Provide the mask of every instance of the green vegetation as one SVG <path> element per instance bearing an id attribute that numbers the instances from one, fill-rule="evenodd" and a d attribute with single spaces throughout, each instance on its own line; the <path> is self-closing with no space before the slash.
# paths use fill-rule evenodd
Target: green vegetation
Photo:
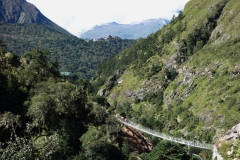
<path id="1" fill-rule="evenodd" d="M 52 56 L 50 51 L 42 51 L 37 48 L 21 57 L 16 56 L 8 52 L 1 44 L 0 53 L 0 140 L 2 144 L 0 148 L 1 158 L 22 159 L 41 158 L 50 159 L 167 159 L 212 159 L 210 151 L 193 148 L 188 149 L 184 146 L 150 137 L 154 149 L 150 152 L 133 152 L 133 143 L 130 138 L 123 137 L 122 128 L 111 115 L 118 114 L 157 131 L 178 137 L 214 144 L 223 132 L 239 122 L 240 84 L 239 33 L 239 10 L 236 6 L 240 5 L 237 0 L 191 0 L 185 7 L 184 12 L 180 12 L 179 16 L 173 17 L 171 22 L 160 30 L 144 39 L 140 39 L 133 46 L 116 55 L 105 46 L 119 41 L 120 47 L 116 52 L 124 48 L 121 44 L 132 44 L 133 41 L 123 42 L 118 38 L 114 38 L 108 41 L 102 40 L 96 42 L 79 40 L 75 37 L 64 37 L 47 29 L 42 33 L 42 37 L 36 37 L 39 41 L 26 40 L 22 39 L 26 34 L 9 35 L 16 32 L 2 24 L 9 40 L 16 40 L 16 44 L 25 44 L 29 46 L 38 42 L 42 45 L 43 39 L 49 40 L 44 46 L 49 49 L 56 48 L 57 52 Z M 92 82 L 74 77 L 68 79 L 59 75 L 58 68 L 65 69 L 60 66 L 65 61 L 73 65 L 77 64 L 78 54 L 84 57 L 82 62 L 89 69 L 85 77 L 90 77 L 95 66 L 106 58 L 111 57 L 100 65 L 94 77 Z M 218 151 L 224 158 L 229 159 L 237 157 L 239 153 L 239 143 L 233 144 L 224 141 Z M 33 33 L 40 30 L 37 26 L 31 25 Z M 73 67 L 71 71 L 75 71 L 81 75 L 83 73 Z M 62 51 L 61 46 L 68 48 L 69 52 Z M 97 49 L 112 54 L 100 54 Z M 11 48 L 12 44 L 6 42 L 7 48 Z M 229 150 L 234 151 L 232 155 L 226 154 Z M 79 52 L 73 51 L 73 46 L 77 48 Z M 99 61 L 93 61 L 102 56 Z M 21 54 L 20 49 L 15 51 Z M 18 24 L 13 28 L 19 28 Z M 66 61 L 67 57 L 72 61 Z M 97 92 L 102 95 L 95 95 Z M 65 60 L 60 58 L 65 56 Z"/>
<path id="2" fill-rule="evenodd" d="M 118 155 L 117 158 L 122 160 L 123 155 L 120 148 L 115 145 L 116 141 L 115 133 L 120 132 L 119 124 L 115 122 L 116 120 L 109 116 L 106 109 L 109 107 L 107 103 L 103 103 L 105 99 L 94 98 L 91 84 L 86 80 L 79 80 L 72 82 L 66 80 L 59 75 L 58 67 L 56 62 L 50 62 L 50 52 L 37 49 L 27 53 L 21 58 L 10 53 L 5 50 L 1 41 L 0 56 L 0 110 L 0 159 L 113 159 L 114 156 Z"/>
<path id="3" fill-rule="evenodd" d="M 239 122 L 239 90 L 240 86 L 238 82 L 239 78 L 240 62 L 238 48 L 240 47 L 239 38 L 239 31 L 236 27 L 239 23 L 239 9 L 235 7 L 239 2 L 235 0 L 226 0 L 206 1 L 195 0 L 189 2 L 185 7 L 184 12 L 180 12 L 179 16 L 173 17 L 172 21 L 154 34 L 149 35 L 146 39 L 139 40 L 136 44 L 105 62 L 99 68 L 93 82 L 96 87 L 105 91 L 103 95 L 107 97 L 108 101 L 113 107 L 114 112 L 119 113 L 130 118 L 138 123 L 158 131 L 189 139 L 193 139 L 197 138 L 200 141 L 214 144 L 221 134 L 220 130 L 227 130 Z M 115 84 L 109 88 L 108 84 Z M 116 77 L 116 70 L 119 74 Z M 230 26 L 230 22 L 234 24 Z"/>
<path id="4" fill-rule="evenodd" d="M 163 140 L 155 147 L 153 151 L 147 154 L 145 153 L 140 156 L 144 159 L 142 160 L 156 160 L 163 159 L 168 160 L 175 159 L 177 160 L 186 159 L 186 160 L 191 158 L 191 157 L 188 153 L 188 149 L 185 147 L 175 143 L 173 143 L 169 141 L 165 141 Z"/>
<path id="5" fill-rule="evenodd" d="M 122 50 L 129 47 L 135 43 L 135 40 L 124 40 L 117 37 L 113 37 L 109 36 L 106 40 L 102 38 L 97 41 L 89 40 L 91 41 L 85 41 L 74 36 L 68 36 L 42 25 L 32 24 L 10 24 L 0 23 L 0 39 L 4 41 L 8 50 L 12 53 L 16 55 L 21 55 L 24 53 L 32 51 L 34 48 L 38 47 L 42 50 L 47 50 L 51 51 L 52 55 L 52 59 L 57 60 L 59 64 L 59 71 L 67 71 L 73 73 L 82 78 L 86 78 L 90 79 L 93 75 L 94 69 L 102 62 L 106 59 L 118 53 Z"/>
<path id="6" fill-rule="evenodd" d="M 239 140 L 233 141 L 235 140 L 228 140 L 220 142 L 220 146 L 218 147 L 218 151 L 221 155 L 223 158 L 224 159 L 228 160 L 235 159 L 239 159 L 240 157 L 240 144 Z"/>

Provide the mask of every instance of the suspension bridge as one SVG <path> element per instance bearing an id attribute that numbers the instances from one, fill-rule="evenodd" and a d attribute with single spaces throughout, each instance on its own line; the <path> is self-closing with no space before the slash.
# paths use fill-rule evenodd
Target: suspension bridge
<path id="1" fill-rule="evenodd" d="M 124 124 L 142 132 L 146 133 L 153 136 L 157 137 L 174 142 L 181 144 L 182 144 L 198 148 L 213 150 L 213 146 L 215 146 L 211 144 L 207 144 L 196 141 L 188 140 L 181 138 L 176 137 L 167 135 L 153 130 L 146 127 L 144 127 L 139 124 L 137 124 L 129 120 L 124 119 L 124 118 L 117 115 L 116 116 L 117 120 Z"/>

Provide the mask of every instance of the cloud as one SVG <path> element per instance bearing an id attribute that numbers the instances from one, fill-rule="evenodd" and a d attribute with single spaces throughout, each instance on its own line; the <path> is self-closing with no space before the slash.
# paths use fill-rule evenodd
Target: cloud
<path id="1" fill-rule="evenodd" d="M 120 23 L 126 24 L 128 23 L 137 22 L 148 19 L 159 18 L 171 19 L 174 13 L 179 10 L 182 10 L 184 6 L 189 0 L 26 0 L 35 5 L 43 14 L 56 23 L 70 32 L 76 35 L 79 31 L 80 33 L 90 29 L 96 25 L 98 25 L 115 21 L 115 22 Z"/>

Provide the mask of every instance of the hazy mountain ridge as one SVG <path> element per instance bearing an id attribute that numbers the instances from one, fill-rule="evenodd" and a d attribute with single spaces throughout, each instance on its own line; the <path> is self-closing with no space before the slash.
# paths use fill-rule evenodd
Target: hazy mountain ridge
<path id="1" fill-rule="evenodd" d="M 72 35 L 67 31 L 50 20 L 46 17 L 39 11 L 37 7 L 30 3 L 29 3 L 25 0 L 3 0 L 0 4 L 0 22 L 5 23 L 21 23 L 19 24 L 26 23 L 32 23 L 44 25 L 48 27 L 56 30 L 67 35 Z"/>
<path id="2" fill-rule="evenodd" d="M 115 22 L 111 22 L 106 24 L 96 26 L 92 29 L 79 35 L 80 38 L 87 39 L 91 39 L 105 37 L 109 35 L 116 36 L 117 36 L 123 39 L 132 39 L 145 38 L 149 35 L 155 32 L 161 28 L 164 25 L 168 23 L 168 20 L 159 18 L 161 19 L 151 19 L 140 22 L 129 24 L 120 24 Z"/>

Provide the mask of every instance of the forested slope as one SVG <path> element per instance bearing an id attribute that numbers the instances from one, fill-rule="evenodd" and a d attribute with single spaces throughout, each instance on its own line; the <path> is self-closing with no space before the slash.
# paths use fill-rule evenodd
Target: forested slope
<path id="1" fill-rule="evenodd" d="M 240 11 L 237 6 L 240 6 L 240 2 L 236 0 L 191 0 L 186 5 L 183 12 L 169 23 L 157 32 L 140 41 L 135 45 L 107 61 L 100 67 L 94 81 L 96 86 L 101 86 L 98 93 L 99 95 L 106 96 L 114 111 L 152 129 L 179 137 L 184 137 L 188 139 L 194 139 L 213 144 L 222 133 L 239 122 L 239 118 L 240 86 L 239 82 L 240 72 L 240 53 L 238 48 L 240 47 L 239 30 L 239 17 Z"/>
<path id="2" fill-rule="evenodd" d="M 85 41 L 74 36 L 68 36 L 42 25 L 34 24 L 12 24 L 0 23 L 0 39 L 4 41 L 8 50 L 12 53 L 17 55 L 21 55 L 24 53 L 29 52 L 34 48 L 38 47 L 42 50 L 47 50 L 52 52 L 52 57 L 54 60 L 57 59 L 59 63 L 59 70 L 62 71 L 72 72 L 82 78 L 91 78 L 96 67 L 98 65 L 106 59 L 135 43 L 135 40 L 124 40 L 117 37 L 112 37 L 110 36 L 106 39 L 99 39 L 99 41 Z"/>

